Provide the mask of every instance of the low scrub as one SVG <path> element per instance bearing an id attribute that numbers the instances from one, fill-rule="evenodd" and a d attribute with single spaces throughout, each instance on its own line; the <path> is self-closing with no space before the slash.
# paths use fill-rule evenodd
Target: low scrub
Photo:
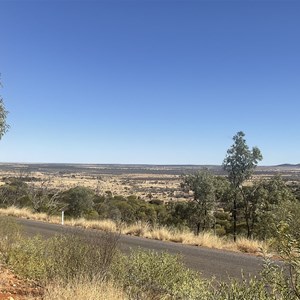
<path id="1" fill-rule="evenodd" d="M 77 232 L 76 236 L 71 234 L 58 235 L 48 239 L 43 239 L 38 236 L 31 238 L 24 238 L 19 241 L 14 243 L 12 248 L 7 254 L 7 263 L 14 269 L 16 273 L 24 277 L 42 282 L 56 279 L 68 281 L 78 276 L 83 275 L 91 279 L 102 280 L 108 276 L 110 271 L 110 267 L 116 252 L 118 237 L 111 233 L 106 233 L 94 235 L 91 232 Z"/>
<path id="2" fill-rule="evenodd" d="M 8 262 L 9 254 L 12 250 L 17 242 L 21 240 L 21 232 L 22 232 L 21 228 L 12 218 L 3 216 L 0 216 L 0 261 L 2 261 L 6 263 Z"/>
<path id="3" fill-rule="evenodd" d="M 46 240 L 39 237 L 27 239 L 19 235 L 19 229 L 12 219 L 0 217 L 0 242 L 5 244 L 7 235 L 11 237 L 10 241 L 11 246 L 1 246 L 1 258 L 6 258 L 6 262 L 15 272 L 24 277 L 36 280 L 45 287 L 44 300 L 99 299 L 172 299 L 177 300 L 184 299 L 197 300 L 295 300 L 300 299 L 300 242 L 289 229 L 289 224 L 283 222 L 278 225 L 278 235 L 280 239 L 277 244 L 279 254 L 283 262 L 283 266 L 279 266 L 267 260 L 259 278 L 251 277 L 236 281 L 230 280 L 226 283 L 203 279 L 198 272 L 188 269 L 183 263 L 180 257 L 161 252 L 137 250 L 126 256 L 121 254 L 116 251 L 118 236 L 110 233 L 96 234 L 82 230 L 75 236 L 67 233 Z"/>
<path id="4" fill-rule="evenodd" d="M 188 269 L 183 263 L 180 257 L 166 253 L 167 252 L 160 253 L 152 251 L 135 250 L 128 257 L 124 256 L 122 262 L 121 260 L 115 270 L 115 278 L 128 294 L 131 299 L 206 299 L 209 294 L 209 281 L 203 280 L 198 272 Z"/>

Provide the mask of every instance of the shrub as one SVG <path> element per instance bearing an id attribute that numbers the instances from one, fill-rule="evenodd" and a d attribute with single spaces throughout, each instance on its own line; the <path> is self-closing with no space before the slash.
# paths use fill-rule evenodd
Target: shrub
<path id="1" fill-rule="evenodd" d="M 44 282 L 48 280 L 55 279 L 69 281 L 79 276 L 83 275 L 87 278 L 95 278 L 102 280 L 108 275 L 110 267 L 116 251 L 118 236 L 111 233 L 95 234 L 83 230 L 75 235 L 71 234 L 58 235 L 47 240 L 45 240 L 40 237 L 36 237 L 29 239 L 24 239 L 15 247 L 10 251 L 9 258 L 9 263 L 19 275 Z"/>
<path id="2" fill-rule="evenodd" d="M 244 276 L 242 281 L 231 280 L 227 283 L 220 283 L 211 296 L 211 300 L 275 300 L 278 298 L 272 298 L 270 294 L 269 294 L 263 281 L 259 280 L 255 277 L 251 277 L 247 279 Z"/>
<path id="3" fill-rule="evenodd" d="M 284 267 L 279 267 L 279 266 L 267 260 L 264 269 L 262 273 L 265 281 L 271 287 L 273 291 L 279 294 L 284 298 L 281 299 L 300 299 L 300 247 L 299 232 L 295 233 L 293 228 L 291 228 L 291 224 L 282 220 L 277 227 L 277 239 L 275 244 L 277 251 L 284 263 Z"/>
<path id="4" fill-rule="evenodd" d="M 22 239 L 9 253 L 8 263 L 12 266 L 16 273 L 26 278 L 34 279 L 44 281 L 47 277 L 47 272 L 49 264 L 46 241 L 37 236 L 36 237 L 27 239 Z"/>
<path id="5" fill-rule="evenodd" d="M 66 212 L 68 215 L 76 217 L 82 217 L 86 214 L 90 213 L 93 209 L 94 203 L 94 193 L 91 189 L 84 187 L 80 186 L 76 186 L 78 187 L 72 188 L 64 192 L 61 197 L 61 201 L 62 201 L 68 204 L 68 208 Z"/>
<path id="6" fill-rule="evenodd" d="M 4 261 L 6 264 L 8 260 L 8 256 L 10 252 L 14 247 L 16 243 L 20 240 L 21 236 L 21 228 L 16 222 L 16 221 L 9 217 L 0 216 L 0 260 Z"/>
<path id="7" fill-rule="evenodd" d="M 122 285 L 132 299 L 165 299 L 169 298 L 174 299 L 206 299 L 209 294 L 209 288 L 206 286 L 210 284 L 201 279 L 199 273 L 191 270 L 184 266 L 179 256 L 171 255 L 165 252 L 161 253 L 153 251 L 143 251 L 139 249 L 133 252 L 127 257 L 123 257 L 123 262 L 116 267 L 115 272 L 117 271 L 116 278 Z"/>

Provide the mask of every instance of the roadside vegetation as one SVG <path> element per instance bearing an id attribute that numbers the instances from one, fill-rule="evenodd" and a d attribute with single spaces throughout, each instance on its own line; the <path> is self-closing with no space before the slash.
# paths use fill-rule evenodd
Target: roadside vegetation
<path id="1" fill-rule="evenodd" d="M 83 218 L 75 219 L 72 218 L 65 220 L 65 225 L 78 227 L 88 229 L 97 229 L 106 232 L 118 233 L 137 236 L 164 241 L 169 241 L 197 246 L 243 252 L 248 253 L 252 253 L 261 255 L 262 251 L 268 251 L 269 244 L 262 241 L 248 239 L 244 237 L 239 237 L 235 243 L 232 240 L 225 237 L 220 237 L 211 232 L 203 232 L 196 236 L 191 230 L 176 229 L 164 226 L 152 226 L 148 223 L 138 222 L 128 225 L 125 223 L 119 223 L 109 219 L 99 220 L 88 220 Z M 21 209 L 14 207 L 10 207 L 5 209 L 0 209 L 0 215 L 5 216 L 17 217 L 48 222 L 57 224 L 61 224 L 61 218 L 58 216 L 49 216 L 44 213 L 33 213 L 30 209 L 26 208 Z"/>
<path id="2" fill-rule="evenodd" d="M 48 239 L 43 239 L 38 236 L 30 238 L 23 236 L 21 229 L 13 219 L 1 216 L 0 221 L 0 261 L 21 277 L 32 280 L 37 286 L 42 287 L 39 295 L 34 295 L 35 299 L 57 300 L 86 299 L 191 299 L 223 300 L 227 299 L 288 300 L 300 299 L 300 247 L 299 240 L 294 236 L 289 224 L 282 222 L 277 226 L 277 233 L 276 246 L 284 265 L 279 266 L 266 259 L 265 264 L 259 278 L 253 277 L 243 277 L 240 281 L 229 280 L 225 282 L 218 282 L 214 279 L 204 279 L 198 272 L 188 269 L 183 263 L 180 256 L 171 255 L 165 252 L 145 251 L 140 249 L 133 251 L 128 255 L 124 255 L 117 250 L 118 234 L 108 233 L 96 234 L 83 230 L 75 235 L 66 231 L 63 235 L 58 235 Z"/>

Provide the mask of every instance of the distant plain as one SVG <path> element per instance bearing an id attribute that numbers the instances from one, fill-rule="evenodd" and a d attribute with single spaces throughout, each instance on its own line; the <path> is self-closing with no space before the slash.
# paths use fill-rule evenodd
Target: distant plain
<path id="1" fill-rule="evenodd" d="M 190 197 L 181 190 L 180 184 L 182 175 L 194 173 L 202 169 L 207 169 L 217 175 L 226 175 L 221 166 L 215 165 L 146 165 L 104 164 L 32 164 L 10 163 L 0 163 L 0 184 L 4 184 L 6 179 L 10 177 L 22 178 L 22 180 L 31 185 L 37 187 L 41 186 L 61 190 L 66 190 L 72 187 L 79 186 L 85 186 L 91 188 L 101 195 L 109 191 L 114 195 L 122 195 L 124 196 L 135 195 L 145 200 L 158 199 L 166 202 L 175 200 L 181 201 Z M 278 166 L 263 166 L 257 167 L 252 180 L 257 180 L 275 175 L 279 175 L 288 181 L 300 181 L 300 164 L 296 165 L 283 164 Z"/>

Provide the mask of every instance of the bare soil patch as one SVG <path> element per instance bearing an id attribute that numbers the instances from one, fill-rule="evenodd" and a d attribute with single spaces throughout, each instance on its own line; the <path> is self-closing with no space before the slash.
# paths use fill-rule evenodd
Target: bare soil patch
<path id="1" fill-rule="evenodd" d="M 22 300 L 29 299 L 34 300 L 32 299 L 40 300 L 43 293 L 43 289 L 34 282 L 29 280 L 22 279 L 15 275 L 12 271 L 8 269 L 4 266 L 0 264 L 0 300 Z"/>

